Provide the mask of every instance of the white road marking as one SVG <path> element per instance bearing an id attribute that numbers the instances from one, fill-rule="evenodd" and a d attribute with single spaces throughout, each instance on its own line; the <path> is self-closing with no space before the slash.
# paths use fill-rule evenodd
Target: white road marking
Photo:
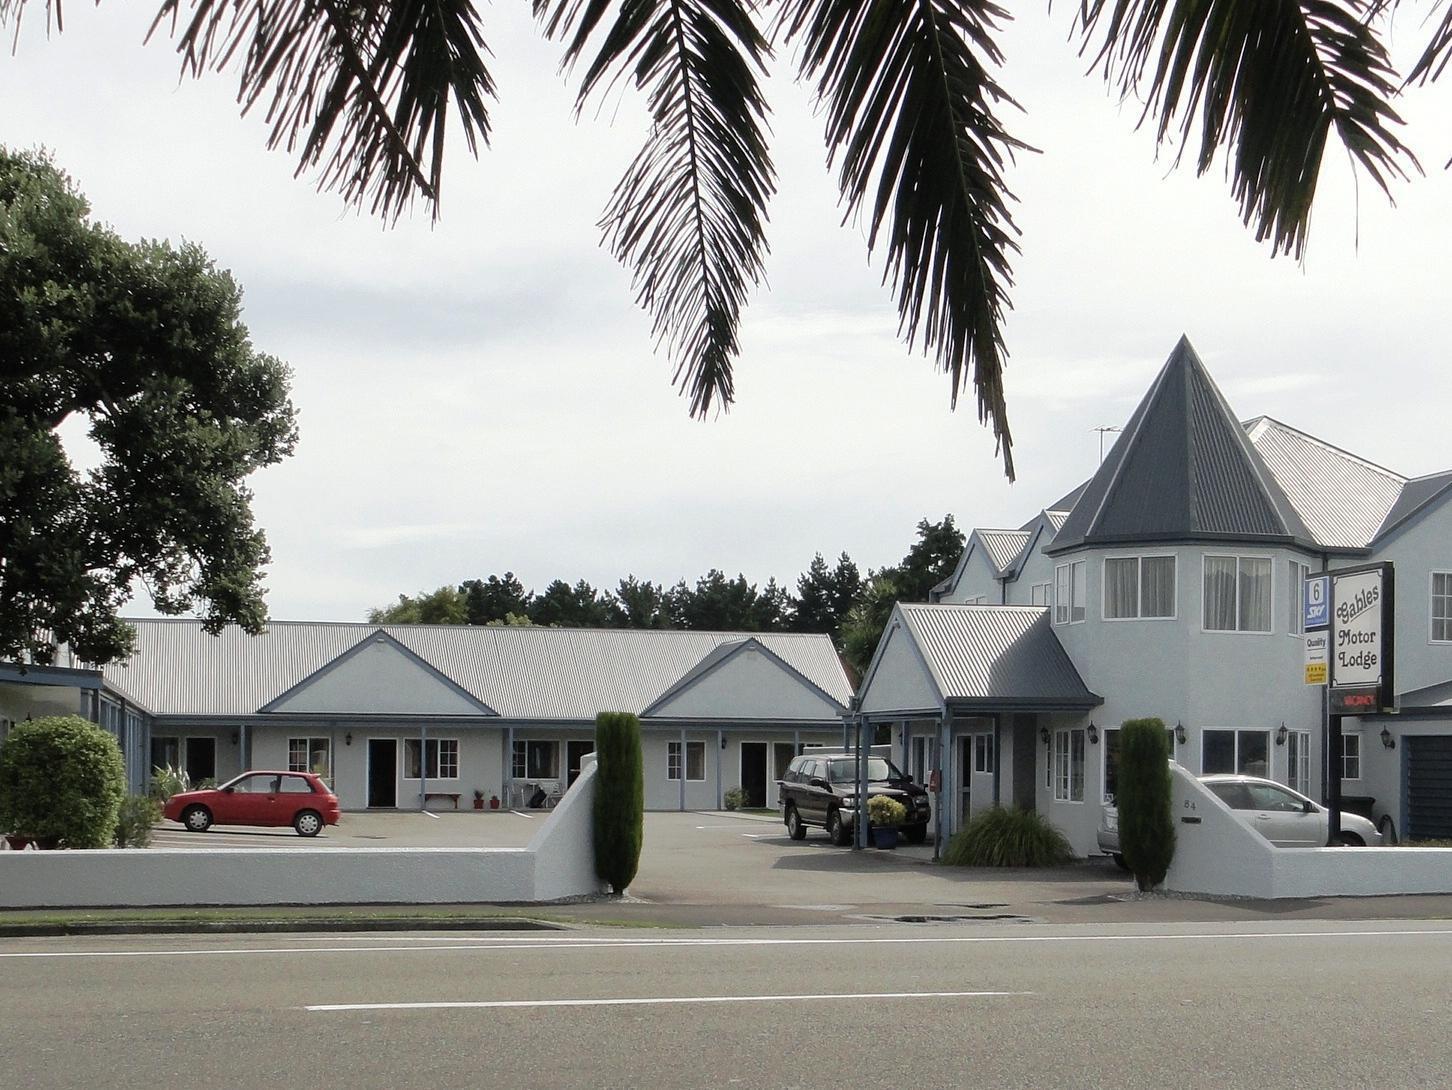
<path id="1" fill-rule="evenodd" d="M 421 813 L 435 820 L 441 820 L 439 816 L 425 809 L 421 811 Z"/>
<path id="2" fill-rule="evenodd" d="M 1047 935 L 911 935 L 878 937 L 613 939 L 575 937 L 522 939 L 494 938 L 484 941 L 448 942 L 445 938 L 430 946 L 402 945 L 390 937 L 387 945 L 365 946 L 310 947 L 306 946 L 202 949 L 71 951 L 0 951 L 0 959 L 156 958 L 343 953 L 420 953 L 499 950 L 567 950 L 708 947 L 840 946 L 937 944 L 1167 942 L 1418 937 L 1452 937 L 1452 929 L 1404 929 L 1383 931 L 1359 930 L 1338 931 Z"/>
<path id="3" fill-rule="evenodd" d="M 869 999 L 984 998 L 1030 996 L 1037 993 L 1023 991 L 932 991 L 926 992 L 852 993 L 769 995 L 574 999 L 489 1001 L 446 1001 L 307 1005 L 304 1009 L 310 1012 L 336 1012 L 404 1010 L 486 1009 L 675 1005 Z"/>
<path id="4" fill-rule="evenodd" d="M 530 820 L 534 820 L 534 816 L 518 810 L 509 810 L 510 813 Z"/>

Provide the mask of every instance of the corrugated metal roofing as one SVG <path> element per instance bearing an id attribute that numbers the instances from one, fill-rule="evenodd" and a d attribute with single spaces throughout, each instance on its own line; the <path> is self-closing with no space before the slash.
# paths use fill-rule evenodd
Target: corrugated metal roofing
<path id="1" fill-rule="evenodd" d="M 1032 536 L 1031 532 L 1024 530 L 994 529 L 979 529 L 974 532 L 982 543 L 986 553 L 996 569 L 997 574 L 1001 575 L 1011 568 Z"/>
<path id="2" fill-rule="evenodd" d="M 1047 610 L 1041 607 L 946 604 L 900 604 L 896 607 L 947 701 L 994 701 L 1092 707 L 1102 702 L 1100 698 L 1088 690 L 1050 626 Z"/>
<path id="3" fill-rule="evenodd" d="M 1061 530 L 1070 513 L 1068 510 L 1050 510 L 1046 509 L 1043 513 L 1045 517 L 1056 534 Z"/>
<path id="4" fill-rule="evenodd" d="M 266 634 L 252 638 L 233 626 L 212 638 L 193 620 L 129 619 L 138 632 L 137 652 L 125 662 L 106 667 L 103 673 L 155 715 L 248 715 L 381 629 L 503 717 L 513 719 L 592 719 L 601 710 L 640 711 L 721 645 L 753 637 L 845 707 L 852 689 L 830 639 L 824 635 L 728 633 L 658 630 L 566 629 L 540 627 L 406 626 L 319 622 L 270 622 Z"/>
<path id="5" fill-rule="evenodd" d="M 1265 464 L 1303 520 L 1316 543 L 1330 548 L 1364 548 L 1375 538 L 1403 493 L 1404 477 L 1264 415 L 1245 424 L 1248 437 Z"/>
<path id="6" fill-rule="evenodd" d="M 1096 474 L 1090 479 L 1049 550 L 1056 552 L 1079 545 L 1220 536 L 1249 540 L 1311 540 L 1309 531 L 1255 451 L 1187 339 L 1183 336 Z"/>

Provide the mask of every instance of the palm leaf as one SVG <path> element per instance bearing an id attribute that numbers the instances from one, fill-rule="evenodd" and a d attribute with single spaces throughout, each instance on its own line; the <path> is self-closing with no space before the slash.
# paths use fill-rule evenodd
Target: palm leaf
<path id="1" fill-rule="evenodd" d="M 953 406 L 971 371 L 980 421 L 991 422 L 1009 479 L 1014 477 L 1012 445 L 1001 380 L 1006 356 L 1001 328 L 1012 279 L 1009 258 L 1019 248 L 1003 171 L 1016 150 L 1027 147 L 1006 131 L 994 112 L 1002 104 L 1016 105 L 990 73 L 1002 60 L 992 35 L 1007 12 L 987 0 L 784 0 L 780 24 L 788 39 L 801 39 L 803 77 L 813 79 L 826 106 L 829 163 L 841 156 L 839 183 L 849 218 L 865 207 L 870 221 L 869 250 L 884 236 L 902 329 L 909 343 L 933 352 L 950 379 Z"/>
<path id="2" fill-rule="evenodd" d="M 563 0 L 535 0 L 535 10 L 551 37 L 566 38 L 566 63 L 576 62 L 596 35 L 601 39 L 581 81 L 578 103 L 581 109 L 594 92 L 626 75 L 645 91 L 652 124 L 645 144 L 616 188 L 600 224 L 613 255 L 631 270 L 638 303 L 652 314 L 654 334 L 675 363 L 674 381 L 689 398 L 691 415 L 704 417 L 714 405 L 728 408 L 734 396 L 733 363 L 739 351 L 738 324 L 747 291 L 761 280 L 767 203 L 776 186 L 764 132 L 767 108 L 757 83 L 770 47 L 755 27 L 751 0 Z M 611 6 L 619 7 L 613 24 L 603 25 Z"/>
<path id="3" fill-rule="evenodd" d="M 1100 37 L 1095 63 L 1125 94 L 1138 93 L 1146 71 L 1153 66 L 1146 93 L 1145 117 L 1158 116 L 1158 139 L 1166 141 L 1178 119 L 1181 155 L 1198 129 L 1197 172 L 1206 173 L 1222 145 L 1231 148 L 1232 189 L 1246 224 L 1255 227 L 1258 240 L 1270 239 L 1275 253 L 1302 253 L 1328 135 L 1333 128 L 1342 145 L 1389 197 L 1391 180 L 1407 177 L 1406 168 L 1421 169 L 1395 132 L 1402 122 L 1389 104 L 1399 81 L 1370 22 L 1376 4 L 1366 0 L 1081 0 L 1078 22 L 1087 49 Z"/>
<path id="4" fill-rule="evenodd" d="M 297 174 L 321 165 L 320 188 L 337 189 L 348 203 L 369 204 L 373 213 L 393 220 L 420 194 L 437 217 L 447 119 L 451 101 L 457 105 L 470 152 L 490 136 L 486 99 L 494 95 L 494 84 L 481 55 L 485 50 L 472 0 L 295 0 L 283 5 L 261 0 L 191 0 L 189 17 L 182 19 L 183 0 L 164 0 L 150 33 L 169 22 L 186 72 L 196 76 L 209 69 L 223 70 L 240 57 L 239 99 L 245 113 L 265 101 L 270 148 L 281 146 L 299 154 Z"/>

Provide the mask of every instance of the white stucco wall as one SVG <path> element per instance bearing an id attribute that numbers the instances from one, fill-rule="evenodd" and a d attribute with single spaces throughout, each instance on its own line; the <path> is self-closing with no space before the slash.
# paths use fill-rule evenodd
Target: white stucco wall
<path id="1" fill-rule="evenodd" d="M 183 849 L 0 852 L 0 908 L 191 905 L 510 903 L 548 901 L 597 893 L 603 888 L 595 875 L 591 833 L 595 780 L 591 763 L 525 849 L 377 848 Z"/>
<path id="2" fill-rule="evenodd" d="M 1172 812 L 1176 825 L 1176 850 L 1163 887 L 1168 891 L 1271 899 L 1312 897 L 1452 893 L 1452 849 L 1409 848 L 1279 848 L 1236 819 L 1227 806 L 1181 766 L 1173 765 Z"/>
<path id="3" fill-rule="evenodd" d="M 1372 562 L 1391 561 L 1395 567 L 1396 591 L 1394 600 L 1396 616 L 1395 687 L 1401 693 L 1452 680 L 1452 643 L 1432 643 L 1430 621 L 1431 573 L 1435 571 L 1452 572 L 1452 504 L 1445 503 L 1408 525 L 1370 558 Z M 1349 566 L 1357 561 L 1332 565 Z"/>
<path id="4" fill-rule="evenodd" d="M 377 637 L 355 652 L 336 661 L 272 707 L 273 712 L 316 713 L 482 715 L 481 706 L 383 637 Z"/>
<path id="5" fill-rule="evenodd" d="M 671 697 L 651 708 L 651 718 L 709 720 L 713 721 L 765 719 L 780 720 L 836 720 L 844 711 L 799 676 L 792 673 L 773 657 L 748 644 L 726 658 Z"/>
<path id="6" fill-rule="evenodd" d="M 984 599 L 984 604 L 1000 604 L 1002 591 L 995 568 L 980 545 L 975 542 L 968 545 L 967 558 L 952 590 L 940 599 L 943 603 L 963 603 L 981 595 Z"/>

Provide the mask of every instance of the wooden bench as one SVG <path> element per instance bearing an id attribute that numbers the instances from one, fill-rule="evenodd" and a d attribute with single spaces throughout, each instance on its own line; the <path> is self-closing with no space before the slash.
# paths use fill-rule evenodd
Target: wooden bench
<path id="1" fill-rule="evenodd" d="M 452 801 L 454 810 L 457 810 L 461 793 L 455 792 L 426 792 L 424 795 L 424 802 L 426 808 L 429 801 L 437 799 L 447 799 Z"/>

